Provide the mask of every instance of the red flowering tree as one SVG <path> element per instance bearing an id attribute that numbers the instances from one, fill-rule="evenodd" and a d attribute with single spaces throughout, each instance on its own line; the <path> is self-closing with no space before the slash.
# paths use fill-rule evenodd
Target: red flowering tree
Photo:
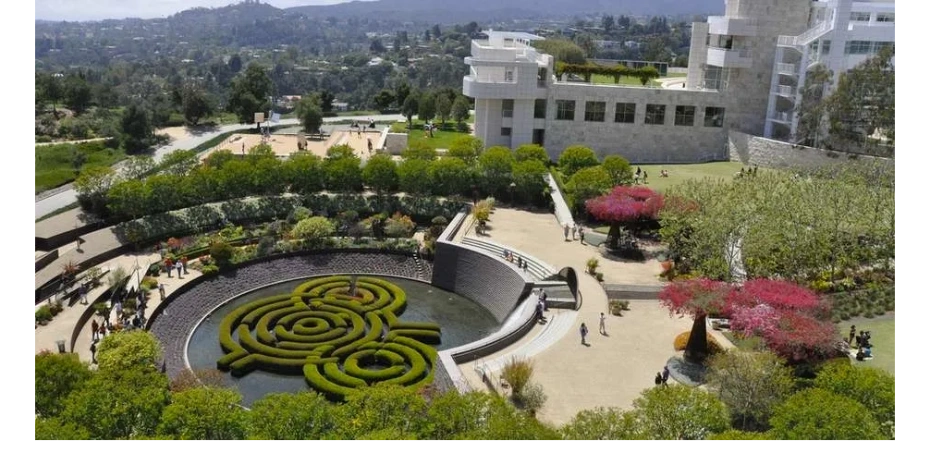
<path id="1" fill-rule="evenodd" d="M 707 355 L 706 318 L 710 316 L 721 316 L 728 315 L 728 308 L 732 288 L 728 283 L 704 278 L 699 278 L 671 282 L 659 294 L 660 303 L 672 312 L 681 315 L 690 315 L 694 321 L 684 355 L 686 359 L 695 362 L 702 362 Z"/>
<path id="2" fill-rule="evenodd" d="M 608 194 L 588 200 L 585 204 L 587 212 L 598 220 L 610 223 L 610 229 L 608 235 L 608 247 L 616 249 L 620 236 L 620 226 L 634 227 L 646 220 L 652 220 L 656 219 L 664 203 L 663 195 L 647 187 L 637 186 L 617 186 Z"/>
<path id="3" fill-rule="evenodd" d="M 740 289 L 731 294 L 729 307 L 752 307 L 762 304 L 781 310 L 792 310 L 808 315 L 815 315 L 822 310 L 821 300 L 813 291 L 788 281 L 759 278 L 746 281 Z"/>
<path id="4" fill-rule="evenodd" d="M 830 322 L 820 320 L 794 312 L 786 312 L 780 317 L 776 326 L 764 332 L 763 338 L 768 348 L 790 363 L 795 363 L 820 360 L 830 357 L 835 348 L 836 336 L 835 326 Z"/>

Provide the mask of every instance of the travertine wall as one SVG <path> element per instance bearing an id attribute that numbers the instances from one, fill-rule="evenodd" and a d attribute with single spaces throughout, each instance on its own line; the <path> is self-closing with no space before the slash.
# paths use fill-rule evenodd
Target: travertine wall
<path id="1" fill-rule="evenodd" d="M 387 133 L 384 143 L 384 148 L 389 153 L 393 155 L 399 155 L 407 148 L 408 136 L 406 133 Z"/>
<path id="2" fill-rule="evenodd" d="M 547 106 L 547 115 L 544 145 L 551 157 L 556 158 L 568 146 L 582 144 L 591 148 L 601 157 L 610 154 L 621 154 L 633 163 L 683 163 L 713 160 L 722 160 L 725 156 L 726 128 L 704 126 L 705 107 L 723 107 L 723 99 L 718 92 L 590 85 L 586 84 L 556 84 L 550 85 Z M 604 122 L 585 122 L 585 105 L 586 101 L 603 101 L 607 103 Z M 645 124 L 646 104 L 665 104 L 665 121 L 663 125 Z M 637 104 L 633 123 L 614 123 L 617 102 Z M 556 120 L 556 100 L 576 100 L 574 121 Z M 675 106 L 696 106 L 693 126 L 675 126 Z"/>
<path id="3" fill-rule="evenodd" d="M 731 161 L 737 161 L 752 165 L 776 168 L 814 167 L 832 164 L 838 164 L 850 160 L 850 155 L 842 152 L 833 152 L 808 147 L 798 146 L 785 142 L 777 141 L 730 130 L 729 137 L 729 156 Z M 894 160 L 885 158 L 859 155 L 857 160 L 874 160 L 894 169 Z"/>

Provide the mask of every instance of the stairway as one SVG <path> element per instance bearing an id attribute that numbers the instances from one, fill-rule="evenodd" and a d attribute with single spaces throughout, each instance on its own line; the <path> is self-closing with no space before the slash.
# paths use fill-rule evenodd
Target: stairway
<path id="1" fill-rule="evenodd" d="M 503 259 L 503 254 L 505 249 L 511 251 L 514 255 L 514 261 L 512 265 L 516 268 L 516 263 L 517 257 L 521 257 L 527 264 L 527 270 L 530 276 L 536 281 L 544 281 L 557 273 L 557 271 L 549 265 L 542 262 L 517 250 L 511 249 L 487 240 L 479 239 L 471 237 L 463 237 L 462 244 L 477 248 L 492 256 Z"/>

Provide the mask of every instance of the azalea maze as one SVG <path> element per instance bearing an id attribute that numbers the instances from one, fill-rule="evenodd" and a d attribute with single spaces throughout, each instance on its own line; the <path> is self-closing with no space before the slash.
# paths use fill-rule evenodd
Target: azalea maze
<path id="1" fill-rule="evenodd" d="M 309 280 L 298 285 L 291 293 L 258 299 L 235 309 L 223 318 L 219 328 L 219 340 L 225 355 L 217 361 L 217 367 L 238 377 L 257 369 L 280 374 L 304 375 L 308 386 L 334 400 L 341 400 L 358 388 L 382 384 L 391 384 L 419 388 L 432 382 L 437 352 L 433 345 L 440 343 L 440 327 L 432 323 L 401 322 L 398 318 L 406 308 L 406 294 L 402 288 L 386 280 L 370 277 L 358 277 L 354 283 L 349 276 L 333 276 Z"/>

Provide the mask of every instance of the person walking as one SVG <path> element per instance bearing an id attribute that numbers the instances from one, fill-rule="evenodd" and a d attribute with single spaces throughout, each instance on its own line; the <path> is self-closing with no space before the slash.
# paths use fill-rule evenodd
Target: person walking
<path id="1" fill-rule="evenodd" d="M 583 345 L 588 345 L 585 340 L 588 333 L 588 331 L 587 327 L 585 323 L 582 323 L 580 327 L 581 343 Z"/>
<path id="2" fill-rule="evenodd" d="M 642 176 L 643 182 L 643 184 L 646 184 L 647 182 L 648 175 L 646 171 L 644 169 L 643 172 Z"/>
<path id="3" fill-rule="evenodd" d="M 95 341 L 91 343 L 90 349 L 92 356 L 92 362 L 93 364 L 97 364 L 97 363 L 95 356 L 97 347 Z"/>
<path id="4" fill-rule="evenodd" d="M 663 381 L 662 376 L 660 372 L 657 372 L 656 376 L 654 380 L 656 386 L 662 385 Z"/>
<path id="5" fill-rule="evenodd" d="M 856 335 L 856 326 L 853 324 L 850 328 L 848 341 L 849 345 L 852 345 Z"/>
<path id="6" fill-rule="evenodd" d="M 580 243 L 584 245 L 584 231 L 583 227 L 579 226 L 578 228 L 579 238 Z"/>
<path id="7" fill-rule="evenodd" d="M 599 325 L 599 331 L 601 335 L 607 335 L 606 328 L 606 316 L 604 312 L 600 312 Z"/>
<path id="8" fill-rule="evenodd" d="M 80 303 L 83 304 L 88 304 L 87 299 L 87 284 L 85 283 L 81 283 L 79 293 L 80 291 Z"/>
<path id="9" fill-rule="evenodd" d="M 573 223 L 571 228 L 571 232 L 572 240 L 574 240 L 576 239 L 577 229 L 576 225 Z"/>
<path id="10" fill-rule="evenodd" d="M 161 301 L 162 300 L 165 300 L 166 296 L 165 288 L 163 283 L 159 283 L 158 287 Z"/>
<path id="11" fill-rule="evenodd" d="M 177 273 L 177 277 L 180 279 L 183 279 L 182 272 L 182 265 L 180 261 L 175 262 L 175 269 Z"/>
<path id="12" fill-rule="evenodd" d="M 665 365 L 661 374 L 662 380 L 662 384 L 666 386 L 667 386 L 667 381 L 669 377 L 670 373 L 668 366 L 666 364 L 666 367 Z"/>
<path id="13" fill-rule="evenodd" d="M 92 331 L 92 341 L 96 342 L 98 340 L 99 326 L 99 325 L 96 320 L 93 320 L 92 323 L 91 327 Z"/>
<path id="14" fill-rule="evenodd" d="M 187 256 L 182 256 L 180 260 L 181 266 L 184 274 L 187 275 L 188 273 L 186 266 L 188 260 Z"/>
<path id="15" fill-rule="evenodd" d="M 563 229 L 565 241 L 569 241 L 569 238 L 568 238 L 570 230 L 568 223 L 565 223 Z"/>

